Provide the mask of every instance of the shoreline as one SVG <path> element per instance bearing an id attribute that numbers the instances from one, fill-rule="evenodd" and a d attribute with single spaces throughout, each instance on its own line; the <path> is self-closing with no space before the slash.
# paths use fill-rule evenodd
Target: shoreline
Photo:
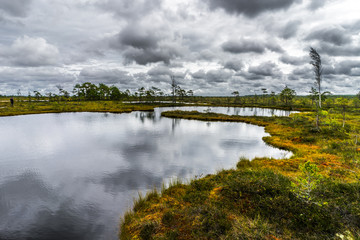
<path id="1" fill-rule="evenodd" d="M 168 111 L 161 114 L 166 117 L 210 121 L 220 121 L 243 122 L 265 127 L 265 131 L 271 135 L 263 138 L 266 143 L 278 148 L 293 151 L 293 156 L 287 159 L 256 158 L 250 161 L 246 159 L 240 159 L 235 169 L 223 170 L 217 173 L 193 180 L 186 184 L 179 182 L 171 184 L 167 189 L 149 191 L 146 196 L 141 196 L 134 201 L 134 206 L 121 218 L 119 239 L 152 239 L 212 239 L 221 236 L 225 239 L 252 238 L 256 236 L 260 239 L 313 239 L 336 238 L 341 235 L 349 236 L 349 239 L 359 237 L 360 229 L 355 223 L 359 209 L 355 208 L 349 209 L 347 202 L 352 202 L 348 197 L 355 197 L 360 189 L 360 185 L 356 177 L 360 175 L 359 166 L 341 157 L 341 152 L 328 152 L 328 147 L 339 141 L 346 141 L 348 136 L 342 135 L 342 130 L 334 129 L 332 135 L 337 134 L 330 142 L 321 140 L 330 134 L 325 132 L 312 132 L 313 118 L 312 113 L 303 113 L 297 114 L 292 117 L 251 117 L 231 116 L 222 114 L 179 111 Z M 296 184 L 303 176 L 301 168 L 307 161 L 318 169 L 322 180 L 320 185 L 313 189 L 310 201 L 306 200 L 297 194 L 298 188 Z M 349 219 L 353 219 L 355 222 L 345 222 L 341 212 L 347 208 L 349 212 Z M 358 206 L 360 200 L 353 202 L 354 206 Z M 338 193 L 338 187 L 344 192 Z M 359 116 L 353 116 L 356 120 Z"/>
<path id="2" fill-rule="evenodd" d="M 349 146 L 348 142 L 358 133 L 353 129 L 360 129 L 360 118 L 357 112 L 347 113 L 346 126 L 342 128 L 342 116 L 337 113 L 329 113 L 328 119 L 323 119 L 322 131 L 318 132 L 314 130 L 314 112 L 303 112 L 294 114 L 289 117 L 266 117 L 230 115 L 192 111 L 167 111 L 162 113 L 163 117 L 210 121 L 243 122 L 264 127 L 269 136 L 263 137 L 264 142 L 274 147 L 294 153 L 289 159 L 256 158 L 251 161 L 243 159 L 237 164 L 236 169 L 222 170 L 217 173 L 193 180 L 186 184 L 178 182 L 159 192 L 155 190 L 135 200 L 134 207 L 123 216 L 120 225 L 120 239 L 155 237 L 161 239 L 184 239 L 221 236 L 241 236 L 265 238 L 298 239 L 309 238 L 320 239 L 349 234 L 354 238 L 360 235 L 360 230 L 354 223 L 359 215 L 358 208 L 351 206 L 358 206 L 360 200 L 353 201 L 360 188 L 360 166 L 357 161 L 353 161 L 351 156 L 359 156 L 359 148 Z M 93 102 L 20 102 L 13 107 L 0 108 L 0 116 L 14 116 L 34 114 L 81 112 L 126 113 L 134 111 L 154 111 L 155 107 L 190 106 L 178 104 L 127 104 L 109 101 L 97 101 Z M 299 167 L 308 161 L 317 166 L 323 182 L 313 191 L 312 201 L 307 202 L 297 196 L 293 185 L 303 175 Z M 292 218 L 302 210 L 312 217 L 299 221 Z M 348 211 L 350 222 L 345 222 L 339 217 L 343 211 Z M 241 191 L 244 197 L 239 198 L 233 196 L 233 192 Z M 283 217 L 268 215 L 268 211 L 281 213 Z M 267 107 L 265 106 L 224 106 L 227 107 Z M 259 229 L 265 227 L 261 233 L 255 231 L 252 225 Z M 266 207 L 258 205 L 260 201 L 266 201 Z M 311 219 L 326 223 L 320 226 Z M 320 232 L 316 237 L 312 236 L 313 232 Z M 342 194 L 336 193 L 341 186 Z M 218 105 L 204 105 L 210 107 L 218 107 Z M 292 217 L 283 219 L 284 214 Z M 279 205 L 277 209 L 273 209 L 273 205 Z M 327 203 L 318 205 L 318 201 Z M 243 186 L 237 190 L 235 186 Z M 257 199 L 259 194 L 264 197 Z M 330 209 L 337 209 L 333 213 Z M 304 231 L 303 224 L 307 226 Z M 325 226 L 331 226 L 331 230 Z"/>

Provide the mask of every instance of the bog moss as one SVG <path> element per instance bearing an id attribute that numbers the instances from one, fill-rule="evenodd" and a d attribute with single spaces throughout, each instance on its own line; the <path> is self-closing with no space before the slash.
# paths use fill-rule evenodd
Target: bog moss
<path id="1" fill-rule="evenodd" d="M 230 116 L 220 114 L 178 111 L 162 112 L 167 117 L 193 119 L 208 121 L 231 121 L 244 122 L 263 126 L 270 135 L 263 140 L 273 146 L 292 151 L 294 155 L 289 159 L 256 158 L 251 160 L 242 157 L 234 169 L 220 171 L 216 174 L 193 180 L 188 184 L 178 184 L 162 191 L 156 200 L 149 200 L 145 208 L 129 213 L 122 220 L 120 229 L 126 233 L 126 238 L 121 231 L 120 239 L 145 239 L 149 237 L 153 239 L 356 239 L 360 238 L 360 207 L 359 160 L 357 136 L 360 125 L 360 116 L 355 113 L 349 114 L 348 127 L 338 127 L 342 120 L 338 116 L 329 114 L 333 124 L 323 124 L 320 131 L 314 131 L 314 113 L 302 113 L 286 117 L 252 117 Z M 150 218 L 154 225 L 147 236 L 143 235 Z"/>

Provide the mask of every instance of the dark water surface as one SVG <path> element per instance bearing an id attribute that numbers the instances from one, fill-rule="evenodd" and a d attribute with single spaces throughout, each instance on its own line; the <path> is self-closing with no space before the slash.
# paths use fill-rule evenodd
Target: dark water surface
<path id="1" fill-rule="evenodd" d="M 120 217 L 132 204 L 133 199 L 138 194 L 175 178 L 188 179 L 197 175 L 213 173 L 222 168 L 234 168 L 240 156 L 252 157 L 259 156 L 266 156 L 278 158 L 289 156 L 288 152 L 276 149 L 265 145 L 261 138 L 265 135 L 264 128 L 243 123 L 207 122 L 161 118 L 159 108 L 154 112 L 135 112 L 127 114 L 82 113 L 44 114 L 0 118 L 0 239 L 32 239 L 36 240 L 69 239 L 116 239 Z M 231 114 L 236 114 L 235 109 L 230 110 Z M 283 116 L 289 113 L 279 112 Z"/>

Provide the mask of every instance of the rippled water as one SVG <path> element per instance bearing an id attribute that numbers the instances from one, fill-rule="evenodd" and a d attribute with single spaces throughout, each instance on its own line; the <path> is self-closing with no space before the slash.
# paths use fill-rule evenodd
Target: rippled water
<path id="1" fill-rule="evenodd" d="M 259 156 L 284 157 L 290 153 L 266 145 L 261 139 L 265 135 L 264 128 L 243 123 L 206 122 L 163 118 L 159 117 L 162 110 L 158 109 L 154 112 L 135 112 L 127 114 L 81 113 L 43 114 L 0 118 L 0 239 L 88 239 L 117 239 L 119 217 L 132 205 L 132 200 L 138 194 L 175 178 L 187 179 L 198 175 L 212 173 L 222 168 L 234 167 L 240 156 L 252 157 Z"/>

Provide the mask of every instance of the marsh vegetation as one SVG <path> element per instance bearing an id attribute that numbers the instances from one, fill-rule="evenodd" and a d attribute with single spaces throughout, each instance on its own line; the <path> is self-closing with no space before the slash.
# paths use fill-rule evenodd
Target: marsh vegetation
<path id="1" fill-rule="evenodd" d="M 145 239 L 357 239 L 360 235 L 360 207 L 360 193 L 359 177 L 360 152 L 358 140 L 360 125 L 360 117 L 357 109 L 349 114 L 345 126 L 341 113 L 328 113 L 323 115 L 319 132 L 315 113 L 297 113 L 287 117 L 254 117 L 232 116 L 214 113 L 208 113 L 176 111 L 162 112 L 163 116 L 174 118 L 196 119 L 203 121 L 226 121 L 245 122 L 263 126 L 271 136 L 263 137 L 264 141 L 273 146 L 291 151 L 295 154 L 289 159 L 278 160 L 266 158 L 240 159 L 235 169 L 221 171 L 216 174 L 193 180 L 190 184 L 177 183 L 162 191 L 150 193 L 135 203 L 133 210 L 128 212 L 123 218 L 121 225 L 120 239 L 138 238 Z"/>
<path id="2" fill-rule="evenodd" d="M 92 100 L 78 96 L 41 96 L 15 97 L 14 107 L 10 106 L 9 97 L 3 97 L 0 103 L 0 116 L 7 116 L 41 113 L 86 112 L 122 113 L 141 110 L 149 113 L 137 113 L 142 123 L 146 125 L 147 120 L 156 121 L 151 112 L 157 107 L 179 107 L 162 113 L 163 117 L 171 122 L 171 130 L 177 127 L 180 119 L 185 119 L 201 121 L 207 126 L 216 125 L 216 122 L 248 123 L 264 127 L 269 135 L 261 137 L 268 145 L 294 153 L 290 158 L 274 159 L 255 154 L 243 158 L 236 164 L 237 160 L 230 160 L 231 164 L 218 165 L 209 172 L 199 167 L 186 177 L 193 177 L 192 181 L 178 181 L 160 189 L 163 178 L 156 178 L 157 189 L 149 192 L 135 201 L 133 208 L 122 216 L 120 239 L 138 238 L 143 239 L 232 239 L 236 238 L 271 239 L 355 239 L 360 236 L 359 182 L 360 178 L 360 150 L 359 146 L 360 112 L 360 96 L 335 96 L 321 93 L 320 99 L 317 89 L 313 89 L 308 96 L 297 96 L 287 86 L 280 94 L 264 92 L 260 95 L 240 96 L 235 93 L 233 97 L 211 97 L 164 95 L 148 95 L 130 94 L 120 99 L 105 98 Z M 253 115 L 245 116 L 237 110 L 258 107 L 297 110 L 302 112 L 275 116 L 272 109 L 267 117 Z M 226 147 L 226 154 L 221 159 L 237 158 L 242 155 L 238 152 L 229 158 L 230 149 Z M 253 153 L 268 152 L 264 146 Z M 203 159 L 209 160 L 209 156 L 203 148 Z M 152 189 L 154 185 L 141 188 L 141 192 Z M 179 173 L 167 177 L 167 182 L 173 177 L 183 176 Z M 181 108 L 189 103 L 202 108 L 191 107 Z M 193 161 L 193 156 L 188 155 L 185 161 Z M 219 106 L 227 107 L 217 112 Z M 239 145 L 223 145 L 239 148 Z M 129 196 L 137 195 L 138 189 Z M 132 205 L 129 198 L 127 206 Z M 237 107 L 232 110 L 228 107 Z"/>
<path id="3" fill-rule="evenodd" d="M 59 236 L 63 239 L 117 239 L 119 219 L 132 204 L 133 198 L 138 196 L 138 192 L 145 193 L 155 187 L 160 188 L 163 183 L 168 184 L 174 179 L 178 178 L 186 182 L 195 176 L 203 176 L 214 173 L 221 168 L 229 169 L 235 165 L 240 154 L 249 158 L 264 157 L 282 158 L 290 153 L 266 145 L 261 138 L 267 135 L 262 127 L 241 123 L 224 123 L 193 121 L 160 117 L 162 108 L 156 108 L 155 111 L 137 111 L 121 114 L 84 112 L 80 113 L 39 114 L 5 117 L 0 117 L 0 130 L 2 134 L 0 148 L 2 154 L 0 160 L 0 210 L 1 214 L 0 227 L 0 239 L 55 239 Z"/>

